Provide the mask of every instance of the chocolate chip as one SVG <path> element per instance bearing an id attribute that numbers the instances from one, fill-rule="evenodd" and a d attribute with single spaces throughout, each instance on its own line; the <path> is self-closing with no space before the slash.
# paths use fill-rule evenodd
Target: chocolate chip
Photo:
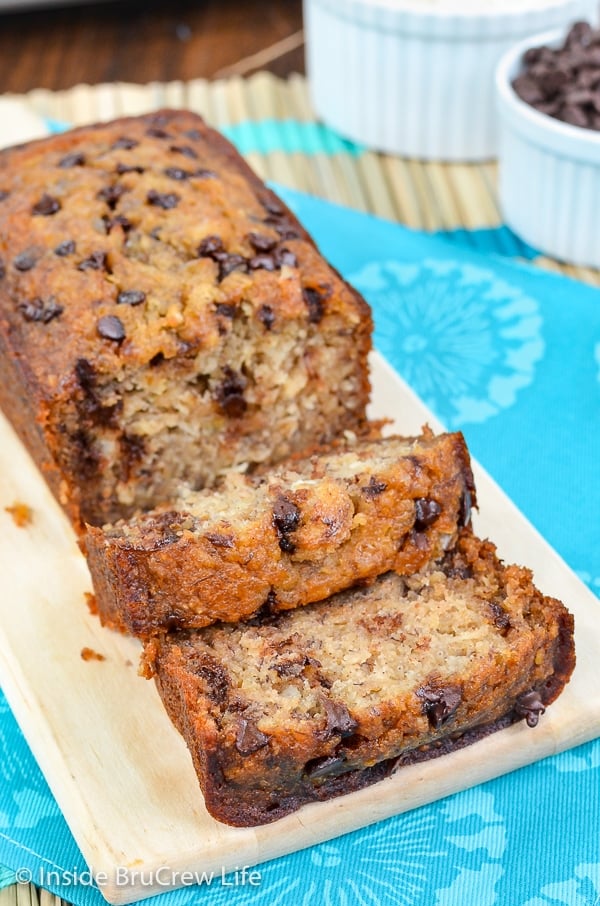
<path id="1" fill-rule="evenodd" d="M 218 533 L 206 533 L 205 537 L 215 546 L 229 549 L 233 549 L 235 545 L 234 539 L 232 535 L 226 535 Z"/>
<path id="2" fill-rule="evenodd" d="M 76 250 L 76 243 L 72 240 L 65 240 L 58 245 L 54 250 L 54 254 L 60 257 L 64 257 L 74 253 Z"/>
<path id="3" fill-rule="evenodd" d="M 0 279 L 4 278 L 6 273 L 6 269 L 4 263 L 2 259 L 0 259 Z"/>
<path id="4" fill-rule="evenodd" d="M 125 187 L 118 184 L 110 185 L 102 189 L 97 193 L 97 197 L 108 205 L 110 209 L 114 209 L 119 200 L 126 191 Z"/>
<path id="5" fill-rule="evenodd" d="M 433 524 L 439 517 L 442 511 L 441 505 L 436 501 L 429 498 L 417 498 L 415 501 L 415 521 L 414 526 L 417 531 L 421 532 Z"/>
<path id="6" fill-rule="evenodd" d="M 220 253 L 224 251 L 224 247 L 222 239 L 216 235 L 209 235 L 203 239 L 198 247 L 197 253 L 199 257 L 213 257 L 216 253 Z"/>
<path id="7" fill-rule="evenodd" d="M 566 38 L 564 47 L 569 48 L 578 45 L 585 47 L 590 46 L 594 36 L 594 32 L 590 23 L 583 21 L 576 21 L 571 27 Z"/>
<path id="8" fill-rule="evenodd" d="M 368 485 L 361 488 L 361 491 L 367 499 L 371 500 L 378 496 L 385 491 L 387 487 L 386 483 L 380 481 L 375 478 L 375 476 L 370 476 Z"/>
<path id="9" fill-rule="evenodd" d="M 319 323 L 323 318 L 325 311 L 324 296 L 317 290 L 310 287 L 304 287 L 302 291 L 303 298 L 308 310 L 308 319 L 310 323 Z"/>
<path id="10" fill-rule="evenodd" d="M 351 716 L 346 706 L 343 702 L 335 701 L 324 697 L 322 701 L 325 710 L 326 718 L 325 734 L 330 736 L 339 734 L 343 738 L 353 735 L 358 728 L 358 724 Z"/>
<path id="11" fill-rule="evenodd" d="M 489 602 L 489 607 L 494 621 L 494 625 L 499 629 L 502 635 L 506 635 L 507 631 L 511 626 L 510 620 L 508 615 L 501 605 L 496 602 Z"/>
<path id="12" fill-rule="evenodd" d="M 268 304 L 263 304 L 258 311 L 258 317 L 265 327 L 265 329 L 270 331 L 276 319 L 272 308 Z"/>
<path id="13" fill-rule="evenodd" d="M 7 197 L 8 198 L 10 193 L 6 190 L 0 190 L 0 202 L 4 201 Z"/>
<path id="14" fill-rule="evenodd" d="M 310 760 L 305 766 L 305 773 L 308 779 L 313 781 L 322 779 L 334 774 L 342 773 L 345 763 L 343 758 L 335 756 L 326 756 Z"/>
<path id="15" fill-rule="evenodd" d="M 158 127 L 151 127 L 146 130 L 146 135 L 152 137 L 162 139 L 171 138 L 172 136 L 163 129 Z"/>
<path id="16" fill-rule="evenodd" d="M 232 272 L 237 271 L 241 271 L 246 272 L 248 268 L 248 262 L 244 257 L 238 254 L 217 253 L 213 256 L 219 263 L 219 281 L 221 281 Z"/>
<path id="17" fill-rule="evenodd" d="M 139 174 L 143 174 L 145 172 L 145 168 L 139 165 L 130 164 L 126 164 L 118 162 L 115 169 L 117 174 L 122 175 L 134 172 Z"/>
<path id="18" fill-rule="evenodd" d="M 180 200 L 180 196 L 175 193 L 160 193 L 153 189 L 147 193 L 147 202 L 151 205 L 167 210 L 175 208 L 178 204 Z"/>
<path id="19" fill-rule="evenodd" d="M 82 271 L 91 270 L 107 270 L 107 253 L 101 250 L 97 250 L 92 252 L 89 257 L 81 261 L 78 266 L 78 270 Z"/>
<path id="20" fill-rule="evenodd" d="M 201 131 L 195 128 L 185 131 L 184 134 L 189 138 L 193 140 L 200 140 L 202 136 Z"/>
<path id="21" fill-rule="evenodd" d="M 298 260 L 296 255 L 290 250 L 285 247 L 280 248 L 276 248 L 273 253 L 273 257 L 277 266 L 281 267 L 285 266 L 290 267 L 298 267 Z"/>
<path id="22" fill-rule="evenodd" d="M 285 210 L 281 202 L 273 195 L 262 197 L 261 202 L 263 206 L 270 214 L 279 215 L 284 215 Z"/>
<path id="23" fill-rule="evenodd" d="M 175 180 L 182 181 L 188 179 L 192 173 L 181 168 L 175 167 L 169 167 L 164 170 L 164 174 L 168 177 Z"/>
<path id="24" fill-rule="evenodd" d="M 434 729 L 438 729 L 454 715 L 459 706 L 462 699 L 462 690 L 457 686 L 448 686 L 436 688 L 428 686 L 421 687 L 416 694 L 421 699 L 423 712 L 427 717 L 430 724 Z"/>
<path id="25" fill-rule="evenodd" d="M 257 252 L 268 252 L 272 250 L 277 243 L 277 240 L 267 235 L 253 232 L 250 232 L 247 237 L 248 241 Z"/>
<path id="26" fill-rule="evenodd" d="M 268 736 L 261 732 L 253 722 L 245 719 L 241 719 L 237 730 L 235 746 L 237 750 L 242 756 L 246 757 L 263 748 L 268 744 L 269 740 Z"/>
<path id="27" fill-rule="evenodd" d="M 140 290 L 128 290 L 119 292 L 117 299 L 117 304 L 123 304 L 131 306 L 136 306 L 142 304 L 146 299 L 146 293 Z"/>
<path id="28" fill-rule="evenodd" d="M 34 216 L 51 216 L 61 209 L 61 205 L 59 201 L 51 195 L 44 193 L 38 202 L 32 207 L 31 211 Z"/>
<path id="29" fill-rule="evenodd" d="M 512 84 L 517 95 L 540 112 L 581 128 L 600 129 L 600 118 L 595 115 L 600 112 L 600 99 L 593 91 L 600 83 L 600 29 L 594 30 L 588 22 L 578 22 L 570 30 L 562 46 L 555 49 L 547 47 L 530 48 L 523 56 L 523 70 L 514 80 Z"/>
<path id="30" fill-rule="evenodd" d="M 247 381 L 243 375 L 226 366 L 224 369 L 224 378 L 215 392 L 216 399 L 224 413 L 230 417 L 241 417 L 246 410 L 247 404 L 244 398 L 244 392 Z"/>
<path id="31" fill-rule="evenodd" d="M 64 310 L 62 306 L 57 303 L 55 297 L 51 297 L 47 300 L 37 298 L 25 303 L 21 303 L 18 307 L 26 321 L 35 322 L 40 322 L 46 324 L 61 315 Z"/>
<path id="32" fill-rule="evenodd" d="M 111 218 L 105 217 L 104 220 L 107 234 L 110 234 L 113 228 L 120 227 L 126 233 L 130 231 L 133 227 L 133 225 L 129 219 L 123 215 L 117 215 Z"/>
<path id="33" fill-rule="evenodd" d="M 299 528 L 301 514 L 299 509 L 293 501 L 282 495 L 274 502 L 272 521 L 277 533 L 279 541 L 279 546 L 282 551 L 288 553 L 293 553 L 296 548 L 295 543 L 288 537 Z"/>
<path id="34" fill-rule="evenodd" d="M 13 260 L 13 266 L 19 271 L 23 272 L 31 270 L 36 264 L 39 257 L 39 253 L 36 253 L 31 250 L 27 250 L 17 255 Z"/>
<path id="35" fill-rule="evenodd" d="M 85 163 L 85 157 L 83 153 L 79 152 L 73 152 L 63 157 L 58 163 L 58 167 L 63 168 L 70 168 L 78 166 L 83 166 Z"/>
<path id="36" fill-rule="evenodd" d="M 217 178 L 217 173 L 210 169 L 204 168 L 200 168 L 193 172 L 193 176 L 197 178 L 208 179 Z"/>
<path id="37" fill-rule="evenodd" d="M 253 270 L 263 269 L 269 271 L 275 271 L 277 268 L 276 262 L 272 256 L 267 254 L 260 254 L 251 258 L 248 262 L 248 267 Z"/>
<path id="38" fill-rule="evenodd" d="M 150 359 L 149 364 L 151 367 L 155 367 L 161 364 L 165 361 L 165 357 L 163 353 L 159 352 Z"/>
<path id="39" fill-rule="evenodd" d="M 540 716 L 545 713 L 545 708 L 539 693 L 535 689 L 523 694 L 518 698 L 514 709 L 517 715 L 525 718 L 528 726 L 532 728 L 538 725 Z"/>
<path id="40" fill-rule="evenodd" d="M 126 137 L 121 137 L 115 141 L 111 147 L 112 150 L 130 150 L 138 146 L 139 142 L 137 140 Z"/>
<path id="41" fill-rule="evenodd" d="M 189 660 L 190 666 L 195 675 L 201 678 L 206 685 L 206 694 L 215 702 L 221 704 L 226 701 L 229 692 L 230 684 L 229 678 L 226 670 L 218 661 L 209 655 L 204 653 L 200 653 Z"/>
<path id="42" fill-rule="evenodd" d="M 234 318 L 238 310 L 236 305 L 228 303 L 217 303 L 215 307 L 216 314 L 230 319 Z"/>
<path id="43" fill-rule="evenodd" d="M 124 326 L 120 318 L 116 316 L 108 315 L 100 318 L 97 323 L 97 333 L 103 338 L 120 343 L 124 340 L 126 335 Z"/>
<path id="44" fill-rule="evenodd" d="M 196 151 L 190 146 L 182 145 L 173 145 L 169 147 L 170 152 L 179 153 L 191 159 L 198 159 L 198 155 Z"/>

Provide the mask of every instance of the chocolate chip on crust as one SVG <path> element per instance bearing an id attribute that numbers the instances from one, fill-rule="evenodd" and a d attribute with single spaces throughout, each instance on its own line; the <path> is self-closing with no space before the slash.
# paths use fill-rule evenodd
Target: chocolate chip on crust
<path id="1" fill-rule="evenodd" d="M 148 191 L 146 198 L 149 205 L 158 207 L 164 210 L 170 210 L 176 207 L 180 200 L 180 196 L 175 193 L 162 193 L 152 189 Z"/>
<path id="2" fill-rule="evenodd" d="M 292 251 L 285 247 L 280 248 L 276 248 L 273 253 L 273 258 L 277 267 L 298 267 L 298 260 L 296 255 Z"/>
<path id="3" fill-rule="evenodd" d="M 127 137 L 121 137 L 115 141 L 111 147 L 111 150 L 130 150 L 138 146 L 139 142 L 137 140 Z"/>
<path id="4" fill-rule="evenodd" d="M 124 186 L 117 184 L 104 187 L 97 194 L 98 198 L 106 203 L 110 209 L 114 209 L 119 200 L 127 190 Z"/>
<path id="5" fill-rule="evenodd" d="M 81 271 L 92 270 L 107 270 L 107 253 L 101 250 L 95 250 L 88 257 L 80 262 L 77 269 Z"/>
<path id="6" fill-rule="evenodd" d="M 223 240 L 218 235 L 208 235 L 200 243 L 198 247 L 197 253 L 199 257 L 208 257 L 213 258 L 215 254 L 224 252 Z"/>
<path id="7" fill-rule="evenodd" d="M 184 145 L 171 145 L 169 149 L 172 152 L 181 154 L 191 159 L 198 159 L 198 155 L 196 151 L 190 146 Z"/>
<path id="8" fill-rule="evenodd" d="M 146 299 L 146 293 L 140 290 L 128 290 L 119 292 L 117 299 L 117 304 L 123 304 L 133 306 L 141 305 Z"/>
<path id="9" fill-rule="evenodd" d="M 57 303 L 55 297 L 51 297 L 47 300 L 37 298 L 25 303 L 21 303 L 18 307 L 21 312 L 24 319 L 31 322 L 40 322 L 46 324 L 61 315 L 64 310 L 62 306 Z"/>
<path id="10" fill-rule="evenodd" d="M 263 269 L 269 271 L 274 271 L 277 269 L 277 265 L 272 255 L 261 253 L 250 258 L 248 262 L 248 266 L 250 270 L 256 270 Z"/>
<path id="11" fill-rule="evenodd" d="M 76 251 L 76 244 L 74 240 L 65 240 L 58 245 L 54 250 L 54 254 L 60 257 L 65 257 L 72 254 Z"/>
<path id="12" fill-rule="evenodd" d="M 131 164 L 127 164 L 120 162 L 118 162 L 115 169 L 117 174 L 124 175 L 130 173 L 144 174 L 145 168 L 139 165 Z"/>
<path id="13" fill-rule="evenodd" d="M 18 271 L 25 272 L 31 270 L 37 263 L 39 256 L 31 250 L 27 250 L 14 257 L 13 261 L 13 265 Z"/>
<path id="14" fill-rule="evenodd" d="M 81 152 L 73 152 L 64 156 L 58 163 L 58 168 L 68 169 L 77 166 L 83 166 L 85 163 L 85 155 Z"/>
<path id="15" fill-rule="evenodd" d="M 103 338 L 119 343 L 123 341 L 126 335 L 123 323 L 117 316 L 108 315 L 100 318 L 97 323 L 97 333 Z"/>
<path id="16" fill-rule="evenodd" d="M 38 202 L 33 205 L 31 212 L 34 216 L 50 216 L 61 210 L 61 204 L 56 198 L 44 192 Z"/>
<path id="17" fill-rule="evenodd" d="M 167 177 L 178 181 L 182 181 L 188 179 L 192 174 L 188 171 L 178 167 L 167 167 L 164 171 L 164 173 Z"/>
<path id="18" fill-rule="evenodd" d="M 219 280 L 220 282 L 231 273 L 235 271 L 239 271 L 246 272 L 248 268 L 248 262 L 244 257 L 238 254 L 220 253 L 216 253 L 212 256 L 219 262 Z"/>
<path id="19" fill-rule="evenodd" d="M 261 233 L 252 232 L 246 237 L 256 252 L 268 252 L 272 250 L 277 243 L 277 240 L 271 237 Z"/>

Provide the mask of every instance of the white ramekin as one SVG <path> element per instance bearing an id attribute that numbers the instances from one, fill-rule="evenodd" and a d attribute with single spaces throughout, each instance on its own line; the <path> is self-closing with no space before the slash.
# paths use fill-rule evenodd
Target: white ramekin
<path id="1" fill-rule="evenodd" d="M 500 133 L 499 184 L 500 203 L 505 222 L 524 240 L 547 255 L 582 266 L 600 267 L 600 133 L 567 124 L 539 112 L 521 100 L 510 85 L 522 68 L 522 55 L 528 48 L 542 45 L 559 46 L 565 39 L 565 30 L 537 35 L 519 44 L 502 58 L 496 71 L 496 88 Z"/>
<path id="2" fill-rule="evenodd" d="M 493 84 L 494 71 L 500 56 L 518 41 L 541 30 L 562 27 L 580 18 L 596 21 L 599 0 L 550 0 L 544 5 L 523 0 L 519 8 L 502 9 L 502 0 L 480 12 L 452 10 L 417 0 L 304 0 L 307 69 L 314 109 L 325 122 L 346 137 L 385 152 L 428 159 L 474 161 L 496 157 L 497 145 Z"/>

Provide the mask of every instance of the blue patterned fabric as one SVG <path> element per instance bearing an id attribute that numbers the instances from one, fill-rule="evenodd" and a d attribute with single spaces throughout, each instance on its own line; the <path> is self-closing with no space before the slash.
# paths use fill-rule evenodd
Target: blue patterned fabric
<path id="1" fill-rule="evenodd" d="M 600 593 L 600 292 L 569 280 L 504 260 L 501 254 L 483 256 L 469 250 L 464 236 L 444 241 L 280 189 L 332 262 L 365 293 L 374 308 L 377 346 L 449 428 L 463 429 L 472 451 L 550 542 L 595 591 Z M 597 906 L 600 902 L 600 739 L 410 813 L 260 866 L 260 884 L 227 887 L 218 876 L 205 884 L 159 895 L 156 906 L 313 906 L 495 906 Z M 100 892 L 86 883 L 57 885 L 47 871 L 76 872 L 85 879 L 83 860 L 7 705 L 0 694 L 0 860 L 25 881 L 30 876 L 79 906 L 100 906 Z M 489 253 L 495 242 L 485 230 Z"/>

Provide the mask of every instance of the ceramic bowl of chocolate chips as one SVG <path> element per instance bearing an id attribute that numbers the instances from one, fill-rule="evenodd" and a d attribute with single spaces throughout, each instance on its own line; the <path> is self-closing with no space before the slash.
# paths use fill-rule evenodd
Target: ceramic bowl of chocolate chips
<path id="1" fill-rule="evenodd" d="M 586 22 L 577 22 L 567 31 L 542 34 L 518 45 L 503 57 L 496 70 L 496 88 L 500 129 L 499 175 L 499 195 L 505 222 L 525 241 L 546 255 L 581 266 L 600 267 L 600 29 Z"/>

